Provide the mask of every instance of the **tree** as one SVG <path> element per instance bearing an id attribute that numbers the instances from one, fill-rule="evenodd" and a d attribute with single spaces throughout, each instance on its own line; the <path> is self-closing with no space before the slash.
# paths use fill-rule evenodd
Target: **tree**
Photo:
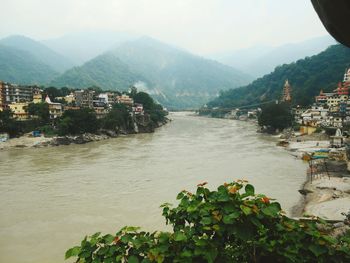
<path id="1" fill-rule="evenodd" d="M 140 231 L 135 227 L 125 227 L 114 235 L 97 233 L 89 237 L 85 237 L 80 246 L 73 247 L 66 252 L 66 258 L 77 257 L 76 262 L 142 262 L 146 263 L 153 262 L 196 262 L 224 263 L 228 262 L 257 263 L 274 262 L 279 263 L 286 262 L 325 263 L 350 262 L 350 236 L 349 232 L 337 239 L 331 236 L 332 226 L 321 219 L 307 220 L 296 220 L 287 217 L 281 209 L 280 204 L 261 194 L 256 194 L 253 186 L 239 179 L 238 181 L 218 186 L 217 190 L 212 191 L 205 187 L 206 183 L 198 184 L 196 193 L 191 193 L 185 190 L 177 194 L 178 204 L 174 209 L 170 203 L 162 204 L 163 212 L 167 224 L 171 225 L 173 232 L 163 232 L 159 231 L 151 233 Z"/>
<path id="2" fill-rule="evenodd" d="M 0 132 L 8 133 L 10 136 L 14 136 L 17 135 L 20 131 L 18 125 L 17 125 L 15 120 L 12 118 L 12 114 L 11 110 L 5 109 L 6 110 L 0 111 Z"/>
<path id="3" fill-rule="evenodd" d="M 161 105 L 155 102 L 151 96 L 147 93 L 143 92 L 139 92 L 133 97 L 135 103 L 139 103 L 142 104 L 144 109 L 146 113 L 150 114 L 151 118 L 152 121 L 155 122 L 164 121 L 164 119 L 166 115 L 166 113 Z"/>
<path id="4" fill-rule="evenodd" d="M 283 130 L 284 128 L 291 127 L 293 118 L 292 117 L 290 106 L 289 104 L 284 103 L 274 104 L 276 103 L 271 103 L 262 107 L 262 111 L 259 115 L 258 118 L 258 122 L 260 126 L 267 126 L 271 127 L 276 130 L 276 129 Z"/>
<path id="5" fill-rule="evenodd" d="M 147 93 L 143 92 L 139 92 L 133 96 L 134 101 L 135 103 L 139 103 L 143 105 L 145 111 L 149 111 L 153 110 L 155 104 L 153 98 Z"/>
<path id="6" fill-rule="evenodd" d="M 62 116 L 58 122 L 57 128 L 58 130 L 58 134 L 62 135 L 66 135 L 71 134 L 71 135 L 87 133 L 94 133 L 100 128 L 100 124 L 97 119 L 95 112 L 91 109 L 87 108 L 83 108 L 78 110 L 68 110 L 64 112 Z"/>
<path id="7" fill-rule="evenodd" d="M 131 121 L 130 119 L 130 115 L 128 109 L 125 105 L 121 104 L 114 104 L 112 109 L 102 121 L 102 126 L 104 129 L 117 130 L 121 128 L 123 128 L 126 130 L 130 128 Z"/>
<path id="8" fill-rule="evenodd" d="M 45 123 L 47 123 L 48 122 L 50 118 L 49 107 L 47 103 L 30 103 L 28 106 L 28 111 L 29 115 L 33 116 L 37 116 L 39 119 Z"/>

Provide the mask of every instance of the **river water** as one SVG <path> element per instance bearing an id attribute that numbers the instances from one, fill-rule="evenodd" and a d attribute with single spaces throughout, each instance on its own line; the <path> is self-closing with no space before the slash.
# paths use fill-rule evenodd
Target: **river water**
<path id="1" fill-rule="evenodd" d="M 278 199 L 284 209 L 288 211 L 299 202 L 300 197 L 297 191 L 305 180 L 305 165 L 284 150 L 275 146 L 276 142 L 274 138 L 256 133 L 256 127 L 251 123 L 229 120 L 196 117 L 186 113 L 170 114 L 173 121 L 152 134 L 133 135 L 82 145 L 75 145 L 34 149 L 14 149 L 0 152 L 0 262 L 13 263 L 47 263 L 64 262 L 64 254 L 65 250 L 79 243 L 85 235 L 100 231 L 104 233 L 114 233 L 124 225 L 140 226 L 147 230 L 164 229 L 165 225 L 159 205 L 165 202 L 175 202 L 176 194 L 184 189 L 195 190 L 198 183 L 208 180 L 210 188 L 214 188 L 223 183 L 238 179 L 246 179 L 256 187 L 256 191 Z"/>

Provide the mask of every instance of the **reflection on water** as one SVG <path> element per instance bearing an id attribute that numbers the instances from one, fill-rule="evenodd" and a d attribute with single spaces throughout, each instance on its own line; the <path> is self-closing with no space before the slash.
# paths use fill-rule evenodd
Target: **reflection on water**
<path id="1" fill-rule="evenodd" d="M 297 191 L 304 180 L 305 168 L 301 162 L 295 159 L 282 149 L 277 148 L 273 139 L 267 136 L 255 134 L 256 127 L 249 123 L 229 120 L 200 118 L 181 113 L 170 115 L 174 121 L 152 134 L 131 135 L 94 143 L 37 149 L 17 149 L 0 152 L 0 262 L 16 263 L 35 262 L 62 262 L 65 250 L 79 242 L 85 235 L 99 231 L 113 233 L 125 225 L 138 225 L 150 230 L 165 228 L 159 205 L 165 201 L 174 202 L 177 193 L 183 189 L 193 190 L 199 182 L 208 181 L 210 187 L 214 188 L 222 183 L 241 178 L 247 179 L 256 186 L 257 191 L 278 199 L 287 211 L 300 200 Z"/>

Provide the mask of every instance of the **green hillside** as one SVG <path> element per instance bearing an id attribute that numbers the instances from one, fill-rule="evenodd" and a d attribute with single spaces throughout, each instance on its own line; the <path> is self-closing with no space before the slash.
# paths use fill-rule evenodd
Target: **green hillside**
<path id="1" fill-rule="evenodd" d="M 59 87 L 84 88 L 92 86 L 96 86 L 108 89 L 125 90 L 137 81 L 146 81 L 146 79 L 132 70 L 125 64 L 112 54 L 106 53 L 95 58 L 79 67 L 75 67 L 67 71 L 53 80 L 50 85 Z"/>
<path id="2" fill-rule="evenodd" d="M 58 75 L 58 73 L 35 57 L 31 53 L 8 46 L 0 45 L 0 80 L 14 83 L 23 84 L 42 84 L 47 83 L 51 80 Z"/>
<path id="3" fill-rule="evenodd" d="M 80 67 L 76 67 L 66 72 L 51 83 L 51 85 L 60 86 L 85 87 L 93 85 L 97 85 L 105 89 L 124 89 L 136 83 L 140 84 L 140 88 L 150 93 L 156 99 L 167 107 L 174 109 L 183 108 L 193 108 L 198 107 L 217 95 L 218 91 L 237 87 L 248 83 L 250 79 L 249 76 L 234 69 L 214 61 L 202 58 L 152 39 L 144 37 L 137 40 L 121 44 L 112 50 L 86 63 Z"/>
<path id="4" fill-rule="evenodd" d="M 14 35 L 0 40 L 0 44 L 6 46 L 12 47 L 20 50 L 29 52 L 33 56 L 40 62 L 49 65 L 53 69 L 58 72 L 62 72 L 72 67 L 73 63 L 68 59 L 52 50 L 39 42 L 27 37 L 23 36 Z"/>
<path id="5" fill-rule="evenodd" d="M 293 104 L 306 105 L 314 101 L 314 96 L 320 93 L 320 89 L 327 91 L 335 89 L 338 82 L 342 80 L 345 69 L 350 66 L 350 49 L 341 45 L 334 45 L 317 55 L 300 60 L 294 63 L 278 66 L 273 72 L 258 79 L 246 86 L 239 88 L 221 92 L 219 97 L 208 103 L 208 107 L 223 107 L 228 108 L 259 103 L 273 99 L 280 99 L 282 92 L 284 81 L 288 78 L 293 90 Z"/>

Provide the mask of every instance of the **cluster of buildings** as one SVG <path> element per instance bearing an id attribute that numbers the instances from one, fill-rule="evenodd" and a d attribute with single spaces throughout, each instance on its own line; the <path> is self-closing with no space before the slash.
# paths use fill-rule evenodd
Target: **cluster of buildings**
<path id="1" fill-rule="evenodd" d="M 60 118 L 65 110 L 76 110 L 82 108 L 88 108 L 93 109 L 96 113 L 97 118 L 103 118 L 112 108 L 113 104 L 120 103 L 129 107 L 133 114 L 138 115 L 144 115 L 143 105 L 141 104 L 134 103 L 133 99 L 128 95 L 115 92 L 96 93 L 94 90 L 75 90 L 66 96 L 53 98 L 51 98 L 58 102 L 53 102 L 38 86 L 28 86 L 18 85 L 0 81 L 0 110 L 9 109 L 13 112 L 13 117 L 19 120 L 25 120 L 29 118 L 28 107 L 30 103 L 47 103 L 49 108 L 50 119 Z"/>
<path id="2" fill-rule="evenodd" d="M 344 75 L 344 78 L 342 82 L 339 82 L 337 88 L 331 92 L 324 92 L 321 90 L 319 95 L 315 97 L 315 103 L 308 108 L 307 109 L 299 107 L 294 108 L 293 111 L 295 118 L 296 123 L 300 124 L 301 128 L 301 132 L 309 134 L 314 132 L 318 128 L 341 128 L 350 124 L 350 100 L 349 96 L 350 80 L 350 69 L 347 69 Z"/>

